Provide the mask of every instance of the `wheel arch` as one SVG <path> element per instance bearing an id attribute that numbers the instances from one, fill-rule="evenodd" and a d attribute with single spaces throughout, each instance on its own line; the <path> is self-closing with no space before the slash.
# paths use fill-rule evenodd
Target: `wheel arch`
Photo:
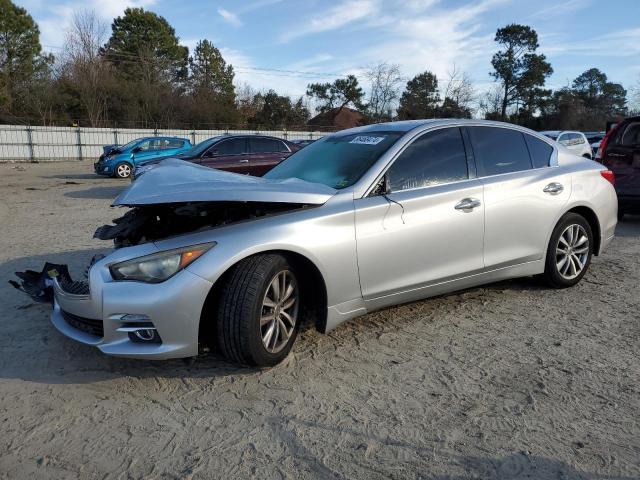
<path id="1" fill-rule="evenodd" d="M 575 213 L 581 215 L 589 224 L 592 230 L 594 243 L 593 253 L 596 257 L 600 252 L 601 240 L 601 225 L 596 213 L 592 208 L 582 205 L 576 205 L 569 209 L 564 213 Z"/>
<path id="2" fill-rule="evenodd" d="M 238 259 L 233 263 L 229 265 L 213 284 L 202 306 L 199 322 L 198 344 L 215 345 L 216 313 L 217 307 L 223 287 L 233 269 L 242 261 L 253 256 L 268 254 L 279 254 L 285 256 L 305 280 L 301 285 L 303 304 L 302 321 L 306 322 L 313 318 L 315 328 L 322 333 L 325 329 L 327 320 L 327 289 L 325 279 L 317 265 L 308 257 L 296 251 L 284 249 L 269 249 L 249 254 Z"/>

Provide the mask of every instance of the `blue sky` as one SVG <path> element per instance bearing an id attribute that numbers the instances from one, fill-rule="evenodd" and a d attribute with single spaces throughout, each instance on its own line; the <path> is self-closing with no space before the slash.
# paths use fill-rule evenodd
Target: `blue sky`
<path id="1" fill-rule="evenodd" d="M 16 0 L 28 10 L 40 25 L 43 45 L 54 54 L 64 42 L 64 35 L 74 10 L 93 9 L 107 21 L 122 13 L 126 6 L 141 6 L 165 17 L 174 27 L 183 44 L 193 48 L 198 39 L 210 38 L 236 70 L 237 83 L 246 82 L 258 89 L 274 88 L 281 93 L 296 96 L 303 94 L 307 83 L 332 80 L 336 75 L 359 74 L 368 66 L 383 61 L 399 64 L 404 75 L 410 77 L 427 69 L 444 78 L 453 66 L 468 73 L 480 91 L 491 87 L 490 60 L 496 48 L 493 38 L 497 28 L 513 22 L 530 25 L 539 33 L 540 51 L 547 55 L 555 71 L 547 84 L 555 88 L 564 86 L 588 67 L 598 67 L 608 75 L 611 81 L 620 82 L 628 89 L 640 83 L 640 0 L 479 0 L 249 0 L 245 1 L 219 0 Z M 261 68 L 286 70 L 300 73 L 255 70 Z"/>

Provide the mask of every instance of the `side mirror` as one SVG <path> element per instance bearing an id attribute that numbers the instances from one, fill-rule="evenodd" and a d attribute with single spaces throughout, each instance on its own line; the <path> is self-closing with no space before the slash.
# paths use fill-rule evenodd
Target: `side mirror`
<path id="1" fill-rule="evenodd" d="M 137 153 L 141 151 L 143 149 L 139 146 L 136 146 L 136 147 L 132 149 L 132 153 Z"/>
<path id="2" fill-rule="evenodd" d="M 219 152 L 217 151 L 219 150 L 209 150 L 205 153 L 204 157 L 209 158 L 217 156 Z"/>

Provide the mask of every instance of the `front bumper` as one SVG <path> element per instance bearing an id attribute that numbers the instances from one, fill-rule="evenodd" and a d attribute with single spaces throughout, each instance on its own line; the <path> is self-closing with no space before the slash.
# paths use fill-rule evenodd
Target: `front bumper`
<path id="1" fill-rule="evenodd" d="M 151 284 L 129 281 L 125 282 L 112 280 L 104 264 L 97 264 L 91 269 L 88 294 L 68 293 L 58 281 L 54 279 L 54 307 L 51 317 L 53 325 L 63 334 L 79 342 L 96 347 L 106 354 L 131 358 L 162 359 L 188 357 L 197 355 L 200 318 L 203 306 L 212 284 L 185 269 L 163 283 Z M 133 324 L 128 320 L 122 320 L 125 315 L 144 315 L 152 322 L 161 339 L 161 343 L 137 343 L 131 340 L 127 332 L 117 330 Z"/>
<path id="2" fill-rule="evenodd" d="M 105 175 L 109 176 L 113 174 L 113 167 L 105 162 L 95 162 L 94 165 L 94 170 L 96 174 L 101 175 Z"/>

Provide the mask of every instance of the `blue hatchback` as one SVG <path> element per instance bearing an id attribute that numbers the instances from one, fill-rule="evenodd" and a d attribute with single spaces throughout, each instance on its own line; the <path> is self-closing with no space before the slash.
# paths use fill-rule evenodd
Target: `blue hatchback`
<path id="1" fill-rule="evenodd" d="M 146 137 L 134 140 L 122 146 L 107 146 L 103 147 L 104 151 L 99 160 L 94 165 L 95 172 L 100 175 L 112 176 L 120 178 L 126 178 L 130 176 L 135 165 L 142 161 L 158 157 L 170 156 L 181 153 L 190 149 L 192 145 L 190 141 L 186 139 L 177 137 Z"/>

